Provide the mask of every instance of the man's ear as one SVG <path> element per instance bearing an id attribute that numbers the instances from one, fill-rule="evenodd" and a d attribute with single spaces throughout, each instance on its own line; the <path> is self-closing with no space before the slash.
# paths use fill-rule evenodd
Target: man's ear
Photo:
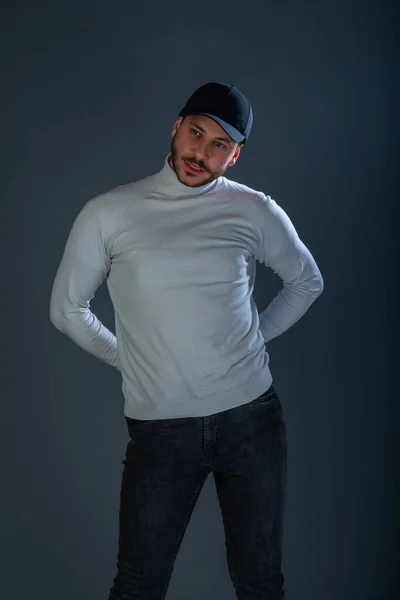
<path id="1" fill-rule="evenodd" d="M 243 145 L 244 144 L 240 144 L 237 148 L 233 156 L 230 161 L 228 166 L 230 167 L 234 165 L 238 159 L 240 154 L 241 149 Z"/>
<path id="2" fill-rule="evenodd" d="M 172 137 L 174 138 L 181 125 L 183 121 L 184 117 L 179 117 L 175 122 L 172 129 Z"/>

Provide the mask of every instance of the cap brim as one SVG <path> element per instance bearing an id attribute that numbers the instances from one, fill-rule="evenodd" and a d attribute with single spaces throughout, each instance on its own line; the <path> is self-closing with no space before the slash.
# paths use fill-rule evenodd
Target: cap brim
<path id="1" fill-rule="evenodd" d="M 197 114 L 209 117 L 222 127 L 227 134 L 234 142 L 239 143 L 243 142 L 245 140 L 245 136 L 232 126 L 221 119 L 213 115 L 206 113 L 195 113 Z"/>

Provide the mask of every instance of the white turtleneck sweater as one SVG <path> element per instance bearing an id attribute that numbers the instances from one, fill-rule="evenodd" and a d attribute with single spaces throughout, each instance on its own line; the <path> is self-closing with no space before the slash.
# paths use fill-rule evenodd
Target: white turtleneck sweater
<path id="1" fill-rule="evenodd" d="M 201 187 L 191 188 L 181 183 L 169 165 L 167 155 L 162 171 L 89 200 L 75 218 L 53 286 L 50 305 L 50 318 L 53 325 L 84 349 L 121 372 L 126 416 L 141 420 L 207 416 L 250 402 L 267 390 L 272 382 L 265 343 L 287 330 L 303 315 L 324 288 L 321 274 L 310 252 L 300 240 L 288 216 L 269 196 L 223 177 Z M 252 296 L 254 285 L 256 260 L 270 267 L 282 279 L 283 287 L 265 310 L 259 314 Z M 104 326 L 90 309 L 90 300 L 105 279 L 115 313 L 115 335 Z"/>

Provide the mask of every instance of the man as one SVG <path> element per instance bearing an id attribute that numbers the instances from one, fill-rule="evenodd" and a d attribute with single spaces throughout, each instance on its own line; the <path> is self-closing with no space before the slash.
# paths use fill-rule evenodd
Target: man
<path id="1" fill-rule="evenodd" d="M 249 136 L 254 115 L 248 99 L 234 86 L 209 82 L 194 92 L 185 105 L 173 127 L 171 151 L 158 173 L 94 198 L 85 205 L 74 222 L 54 283 L 51 300 L 51 322 L 84 349 L 121 371 L 127 427 L 131 439 L 127 446 L 121 485 L 118 568 L 108 600 L 164 600 L 174 564 L 186 527 L 207 476 L 213 472 L 223 519 L 230 576 L 239 600 L 284 599 L 284 579 L 281 569 L 281 559 L 286 483 L 286 431 L 282 407 L 272 383 L 265 344 L 297 322 L 323 289 L 322 276 L 311 254 L 300 240 L 286 213 L 267 195 L 223 177 L 227 169 L 235 164 Z M 267 265 L 281 277 L 284 286 L 260 316 L 252 297 L 255 275 L 255 259 Z M 115 311 L 116 337 L 90 312 L 90 301 L 105 278 Z"/>

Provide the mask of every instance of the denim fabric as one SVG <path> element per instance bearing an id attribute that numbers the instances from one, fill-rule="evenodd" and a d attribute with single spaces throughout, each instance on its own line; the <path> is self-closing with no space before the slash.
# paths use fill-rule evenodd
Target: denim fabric
<path id="1" fill-rule="evenodd" d="M 286 499 L 287 450 L 285 421 L 281 405 L 275 389 L 272 385 L 266 392 L 250 403 L 207 417 L 141 421 L 126 417 L 130 440 L 127 447 L 122 478 L 119 519 L 119 544 L 117 574 L 107 600 L 164 600 L 166 595 L 176 557 L 194 507 L 208 475 L 213 472 L 224 525 L 228 569 L 238 600 L 284 600 L 284 579 L 281 568 L 283 528 Z"/>

